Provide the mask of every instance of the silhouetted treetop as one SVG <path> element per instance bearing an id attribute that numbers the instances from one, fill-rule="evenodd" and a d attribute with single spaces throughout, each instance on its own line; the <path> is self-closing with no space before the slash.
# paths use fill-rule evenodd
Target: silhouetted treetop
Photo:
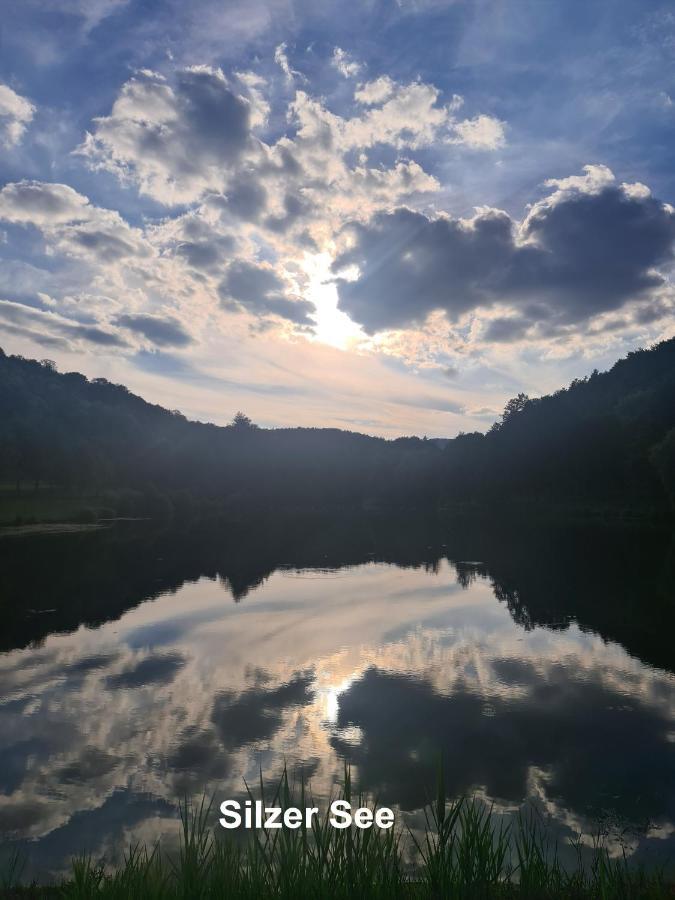
<path id="1" fill-rule="evenodd" d="M 250 417 L 240 411 L 238 411 L 233 418 L 231 425 L 232 427 L 241 431 L 256 429 L 259 427 L 254 424 Z"/>

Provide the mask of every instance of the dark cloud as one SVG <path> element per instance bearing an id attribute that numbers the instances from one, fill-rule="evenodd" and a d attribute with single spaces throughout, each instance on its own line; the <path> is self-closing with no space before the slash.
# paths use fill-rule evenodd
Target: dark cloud
<path id="1" fill-rule="evenodd" d="M 64 326 L 64 330 L 72 336 L 100 346 L 122 347 L 126 347 L 127 343 L 117 335 L 94 326 L 75 325 L 71 326 Z"/>
<path id="2" fill-rule="evenodd" d="M 665 279 L 653 269 L 672 260 L 675 235 L 675 214 L 653 197 L 629 192 L 612 184 L 592 193 L 579 190 L 560 191 L 535 206 L 519 229 L 506 213 L 490 210 L 481 212 L 469 223 L 445 217 L 431 218 L 405 208 L 375 215 L 367 224 L 351 224 L 354 244 L 334 262 L 335 272 L 356 264 L 360 273 L 354 282 L 338 276 L 339 307 L 371 333 L 384 329 L 420 325 L 432 310 L 443 310 L 452 321 L 469 310 L 505 301 L 521 308 L 524 320 L 498 320 L 490 327 L 494 340 L 514 340 L 528 325 L 552 320 L 560 324 L 576 324 L 631 301 L 646 299 Z"/>
<path id="3" fill-rule="evenodd" d="M 130 669 L 110 676 L 106 680 L 106 688 L 131 688 L 170 683 L 185 663 L 185 659 L 177 653 L 151 655 L 143 659 Z"/>
<path id="4" fill-rule="evenodd" d="M 231 766 L 229 757 L 217 735 L 212 729 L 201 730 L 191 725 L 181 733 L 175 746 L 167 756 L 167 766 L 171 770 L 173 779 L 173 788 L 177 795 L 183 795 L 187 792 L 194 792 L 205 787 L 209 782 L 222 781 L 230 774 Z"/>
<path id="5" fill-rule="evenodd" d="M 269 267 L 244 261 L 237 261 L 231 264 L 219 288 L 222 306 L 226 309 L 244 309 L 258 315 L 275 315 L 299 324 L 312 324 L 311 315 L 314 311 L 313 304 L 305 300 L 290 300 L 285 294 L 286 286 L 280 277 Z"/>
<path id="6" fill-rule="evenodd" d="M 82 783 L 97 779 L 111 772 L 118 766 L 121 759 L 93 746 L 87 746 L 78 758 L 57 770 L 57 779 L 63 784 Z"/>
<path id="7" fill-rule="evenodd" d="M 191 242 L 187 241 L 179 243 L 176 247 L 176 254 L 184 259 L 192 267 L 198 269 L 211 269 L 218 265 L 221 259 L 221 250 L 215 243 L 205 242 Z"/>
<path id="8" fill-rule="evenodd" d="M 182 239 L 175 245 L 175 253 L 182 258 L 192 267 L 198 270 L 212 270 L 221 264 L 223 259 L 227 254 L 231 254 L 235 245 L 234 239 L 229 235 L 220 233 L 197 215 L 187 215 L 181 221 L 180 234 Z M 222 198 L 211 201 L 213 205 L 219 205 Z"/>
<path id="9" fill-rule="evenodd" d="M 671 313 L 671 309 L 663 302 L 655 302 L 651 304 L 642 306 L 636 311 L 634 318 L 638 324 L 649 324 L 663 318 Z"/>
<path id="10" fill-rule="evenodd" d="M 256 221 L 266 206 L 267 200 L 267 193 L 263 186 L 251 181 L 244 181 L 231 187 L 228 191 L 225 206 L 232 213 L 238 217 L 248 221 Z"/>
<path id="11" fill-rule="evenodd" d="M 157 346 L 164 347 L 174 346 L 179 347 L 189 345 L 192 341 L 191 337 L 179 322 L 172 318 L 138 314 L 126 314 L 120 316 L 115 320 L 116 324 L 141 334 Z"/>
<path id="12" fill-rule="evenodd" d="M 211 718 L 225 746 L 232 749 L 256 742 L 269 740 L 281 727 L 285 710 L 290 708 L 307 705 L 312 701 L 314 676 L 312 672 L 295 673 L 290 681 L 275 688 L 268 688 L 259 684 L 245 691 L 238 696 L 226 693 L 220 694 L 215 700 Z"/>
<path id="13" fill-rule="evenodd" d="M 119 335 L 102 329 L 94 325 L 86 325 L 72 321 L 43 310 L 0 299 L 0 328 L 15 333 L 22 334 L 45 346 L 67 347 L 67 339 L 76 339 L 99 346 L 118 347 L 127 347 L 127 343 Z"/>
<path id="14" fill-rule="evenodd" d="M 334 265 L 336 272 L 346 266 L 357 265 L 361 273 L 355 281 L 337 280 L 340 308 L 371 333 L 384 329 L 421 324 L 433 309 L 444 309 L 453 319 L 472 308 L 492 302 L 494 277 L 490 268 L 508 268 L 514 245 L 511 220 L 505 214 L 489 213 L 477 219 L 473 228 L 466 228 L 458 221 L 447 218 L 431 219 L 420 213 L 402 208 L 390 213 L 378 213 L 365 225 L 351 225 L 355 241 L 354 246 L 338 257 Z"/>
<path id="15" fill-rule="evenodd" d="M 250 108 L 248 102 L 231 91 L 219 73 L 205 68 L 197 68 L 184 71 L 178 75 L 176 90 L 181 114 L 179 127 L 181 138 L 185 141 L 186 149 L 191 147 L 200 159 L 195 161 L 231 162 L 241 154 L 247 144 L 250 132 Z"/>
<path id="16" fill-rule="evenodd" d="M 72 232 L 69 239 L 72 243 L 90 252 L 101 262 L 115 262 L 126 257 L 137 255 L 138 249 L 132 242 L 125 240 L 117 235 L 101 230 L 81 230 L 77 229 Z"/>
<path id="17" fill-rule="evenodd" d="M 483 336 L 485 340 L 498 343 L 506 343 L 518 340 L 524 336 L 529 326 L 528 322 L 520 318 L 512 317 L 503 317 L 493 319 L 489 322 Z"/>
<path id="18" fill-rule="evenodd" d="M 34 799 L 21 799 L 9 805 L 4 805 L 0 810 L 0 831 L 6 838 L 15 833 L 21 833 L 44 821 L 48 821 L 50 810 L 50 802 Z"/>
<path id="19" fill-rule="evenodd" d="M 675 215 L 652 196 L 631 196 L 618 186 L 611 185 L 596 193 L 572 193 L 559 202 L 537 206 L 526 222 L 525 237 L 536 241 L 541 253 L 517 253 L 513 274 L 512 291 L 526 293 L 533 297 L 545 295 L 564 321 L 577 322 L 597 313 L 618 308 L 626 301 L 637 298 L 663 283 L 663 277 L 653 271 L 653 267 L 672 259 L 675 236 Z"/>
<path id="20" fill-rule="evenodd" d="M 0 322 L 0 329 L 4 334 L 9 334 L 28 339 L 41 346 L 53 349 L 67 350 L 70 349 L 70 344 L 66 339 L 53 336 L 28 328 L 12 325 L 5 322 Z"/>
<path id="21" fill-rule="evenodd" d="M 88 657 L 84 657 L 72 663 L 67 666 L 67 672 L 72 673 L 85 674 L 97 670 L 106 668 L 117 659 L 117 654 L 97 654 Z"/>
<path id="22" fill-rule="evenodd" d="M 285 233 L 305 215 L 310 210 L 310 205 L 300 196 L 296 194 L 287 194 L 284 199 L 283 207 L 284 211 L 282 215 L 276 216 L 271 216 L 266 219 L 265 224 L 270 230 L 279 233 Z"/>
<path id="23" fill-rule="evenodd" d="M 480 786 L 492 797 L 518 803 L 527 798 L 532 765 L 547 773 L 548 794 L 561 800 L 567 809 L 587 813 L 590 797 L 602 797 L 625 821 L 646 821 L 650 816 L 675 815 L 675 793 L 663 790 L 675 761 L 675 747 L 670 739 L 670 719 L 661 711 L 598 680 L 577 679 L 565 665 L 553 665 L 543 677 L 537 667 L 523 660 L 496 660 L 496 674 L 503 685 L 514 688 L 490 696 L 488 705 L 482 694 L 460 678 L 450 693 L 439 693 L 427 680 L 370 668 L 340 696 L 336 733 L 332 741 L 335 750 L 358 768 L 361 789 L 374 793 L 382 803 L 399 803 L 410 810 L 423 806 L 436 779 L 439 754 L 443 757 L 448 797 L 466 796 Z M 357 727 L 361 739 L 342 739 L 340 732 Z M 620 748 L 620 753 L 608 752 L 608 748 Z M 650 759 L 649 772 L 642 762 Z"/>

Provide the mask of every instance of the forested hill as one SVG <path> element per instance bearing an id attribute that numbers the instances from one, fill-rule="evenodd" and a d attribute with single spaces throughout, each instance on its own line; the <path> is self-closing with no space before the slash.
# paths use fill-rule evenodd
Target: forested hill
<path id="1" fill-rule="evenodd" d="M 431 471 L 431 459 L 440 453 L 433 443 L 414 438 L 391 441 L 336 429 L 300 428 L 260 429 L 239 413 L 230 427 L 189 421 L 181 414 L 150 403 L 105 379 L 89 380 L 79 373 L 58 373 L 53 364 L 0 353 L 0 484 L 28 487 L 50 484 L 81 490 L 127 489 L 127 500 L 137 491 L 184 503 L 189 499 L 235 507 L 283 504 L 293 506 L 346 505 L 387 499 L 393 482 L 404 472 L 416 494 Z M 397 488 L 397 501 L 407 504 L 420 498 L 406 494 L 405 476 Z"/>
<path id="2" fill-rule="evenodd" d="M 502 417 L 485 436 L 478 434 L 461 435 L 447 446 L 444 492 L 456 498 L 522 499 L 545 502 L 611 503 L 629 507 L 659 507 L 675 502 L 675 338 L 645 350 L 637 350 L 615 364 L 611 370 L 574 381 L 568 388 L 534 400 L 522 394 L 508 402 Z"/>
<path id="3" fill-rule="evenodd" d="M 0 484 L 25 490 L 47 485 L 108 496 L 113 513 L 174 512 L 200 503 L 240 511 L 246 509 L 393 506 L 401 508 L 473 503 L 603 504 L 664 510 L 675 497 L 675 338 L 621 360 L 608 373 L 595 373 L 552 395 L 532 400 L 523 395 L 509 401 L 502 417 L 487 434 L 463 434 L 443 446 L 413 437 L 391 441 L 334 429 L 258 429 L 242 415 L 226 428 L 189 421 L 179 413 L 148 403 L 122 386 L 72 373 L 58 374 L 53 364 L 0 354 Z"/>

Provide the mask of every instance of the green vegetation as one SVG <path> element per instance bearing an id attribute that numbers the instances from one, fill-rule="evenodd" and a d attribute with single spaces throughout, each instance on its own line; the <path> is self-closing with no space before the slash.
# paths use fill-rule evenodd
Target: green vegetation
<path id="1" fill-rule="evenodd" d="M 37 489 L 26 489 L 19 491 L 12 485 L 0 485 L 0 525 L 28 525 L 36 523 L 63 522 L 73 522 L 84 523 L 93 522 L 110 512 L 110 507 L 105 502 L 105 498 L 85 493 L 67 492 L 62 489 L 43 486 Z"/>
<path id="2" fill-rule="evenodd" d="M 587 898 L 634 900 L 673 897 L 673 889 L 664 872 L 648 872 L 631 867 L 626 858 L 613 859 L 598 840 L 589 866 L 582 865 L 581 842 L 577 844 L 577 865 L 571 872 L 562 866 L 542 824 L 534 817 L 522 817 L 514 827 L 495 827 L 490 810 L 476 800 L 446 801 L 442 775 L 438 781 L 437 799 L 426 808 L 426 828 L 423 836 L 373 828 L 337 830 L 330 826 L 327 811 L 323 818 L 315 817 L 311 828 L 253 831 L 243 843 L 229 833 L 213 835 L 208 827 L 212 805 L 185 803 L 181 808 L 180 849 L 176 855 L 165 854 L 158 845 L 151 850 L 137 846 L 128 851 L 123 865 L 111 871 L 87 857 L 73 859 L 71 875 L 57 886 L 20 886 L 21 863 L 15 855 L 5 867 L 3 897 L 57 897 L 69 900 L 156 898 L 205 898 L 312 900 L 323 897 L 332 900 L 416 898 Z M 303 782 L 294 792 L 285 772 L 272 797 L 265 798 L 264 785 L 260 784 L 261 797 L 270 805 L 305 807 L 314 803 Z M 351 802 L 353 794 L 348 770 L 341 797 Z M 415 852 L 409 862 L 406 846 Z M 354 805 L 366 805 L 362 795 Z"/>

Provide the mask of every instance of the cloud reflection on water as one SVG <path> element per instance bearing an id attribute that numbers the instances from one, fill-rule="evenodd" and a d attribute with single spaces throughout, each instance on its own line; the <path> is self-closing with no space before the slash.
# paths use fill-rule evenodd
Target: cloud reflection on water
<path id="1" fill-rule="evenodd" d="M 216 792 L 219 798 L 240 794 L 243 776 L 254 782 L 259 766 L 272 778 L 288 759 L 310 767 L 315 795 L 327 795 L 344 759 L 353 763 L 360 784 L 388 803 L 414 812 L 433 787 L 437 754 L 444 753 L 448 794 L 479 792 L 506 812 L 530 799 L 551 815 L 562 836 L 591 826 L 602 815 L 621 819 L 642 835 L 633 846 L 671 843 L 675 809 L 675 683 L 672 675 L 631 657 L 621 646 L 572 625 L 563 630 L 519 625 L 506 604 L 498 602 L 486 566 L 442 562 L 410 569 L 384 563 L 368 563 L 333 572 L 277 570 L 240 604 L 229 602 L 222 583 L 204 578 L 128 610 L 114 622 L 47 637 L 41 646 L 12 651 L 0 656 L 3 702 L 0 706 L 0 829 L 17 841 L 31 840 L 30 855 L 38 868 L 59 869 L 77 849 L 116 859 L 130 837 L 152 840 L 172 827 L 176 799 L 184 793 Z"/>

